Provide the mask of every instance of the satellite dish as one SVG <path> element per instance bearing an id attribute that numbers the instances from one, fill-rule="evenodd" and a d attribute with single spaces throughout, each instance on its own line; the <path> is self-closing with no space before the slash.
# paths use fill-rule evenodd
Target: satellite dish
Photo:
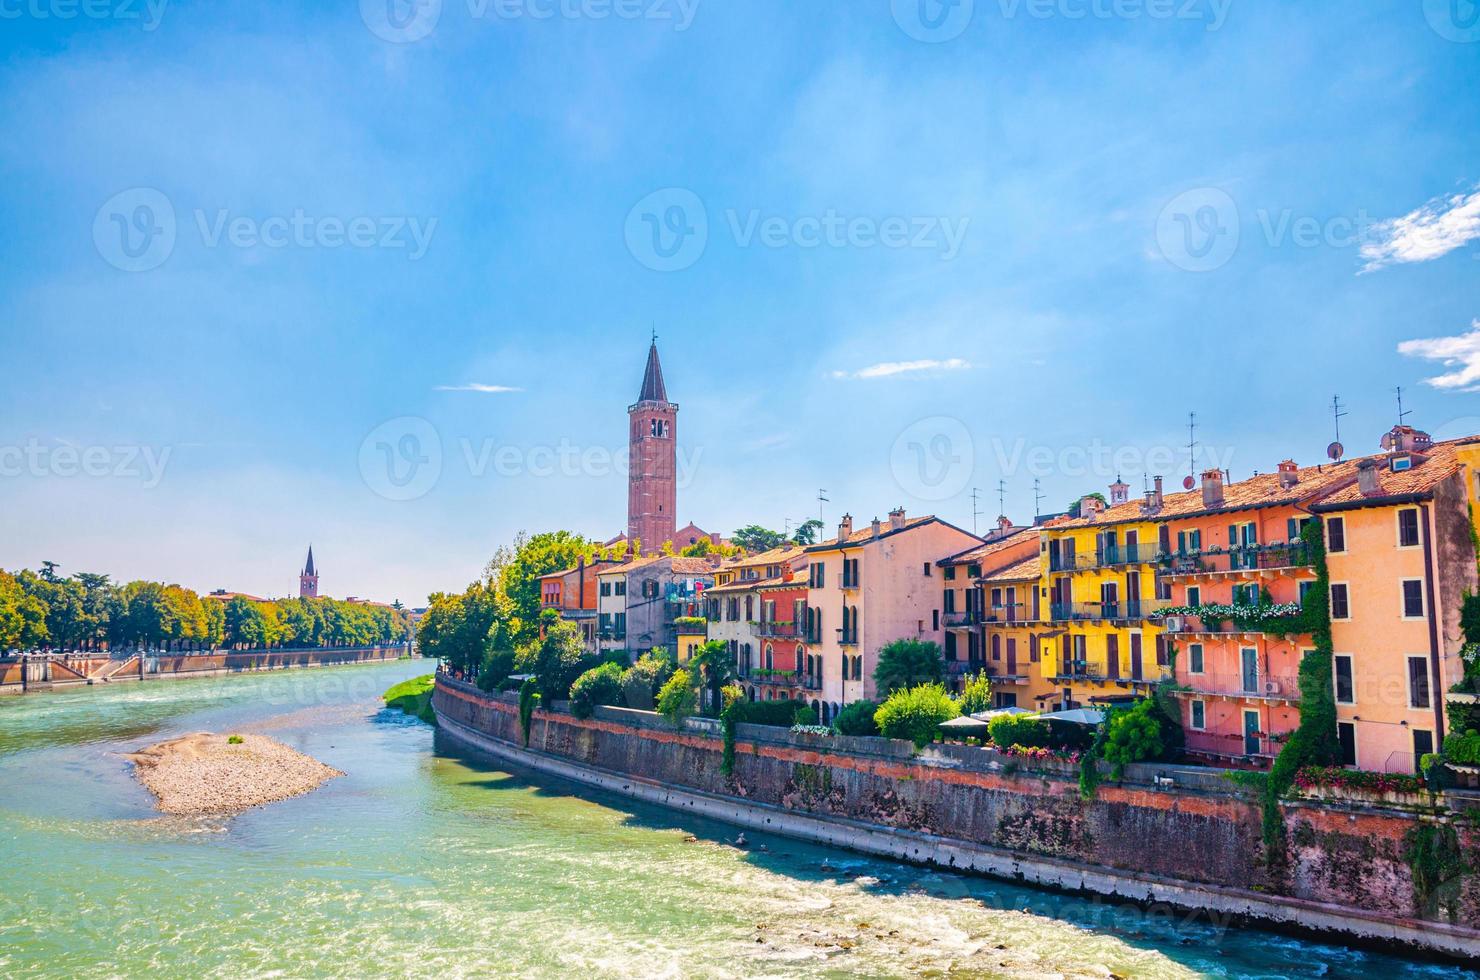
<path id="1" fill-rule="evenodd" d="M 1196 482 L 1193 476 L 1190 475 L 1185 477 L 1182 484 L 1185 490 L 1192 490 L 1194 487 Z"/>
<path id="2" fill-rule="evenodd" d="M 1334 461 L 1339 461 L 1344 454 L 1344 446 L 1338 441 L 1331 443 L 1327 449 L 1328 457 Z"/>

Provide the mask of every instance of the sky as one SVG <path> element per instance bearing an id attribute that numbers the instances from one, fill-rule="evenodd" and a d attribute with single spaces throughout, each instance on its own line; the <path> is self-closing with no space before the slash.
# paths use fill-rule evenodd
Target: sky
<path id="1" fill-rule="evenodd" d="M 0 566 L 90 571 L 271 595 L 291 594 L 311 542 L 326 594 L 422 604 L 429 592 L 461 589 L 517 532 L 567 528 L 603 540 L 625 528 L 625 417 L 656 330 L 670 398 L 679 403 L 679 520 L 714 530 L 879 517 L 894 506 L 985 529 L 1002 510 L 1021 523 L 1107 485 L 1222 466 L 1236 478 L 1324 458 L 1338 425 L 1348 455 L 1371 452 L 1398 415 L 1440 437 L 1480 431 L 1480 9 L 1472 0 L 824 0 L 802 3 L 696 0 L 0 1 Z"/>

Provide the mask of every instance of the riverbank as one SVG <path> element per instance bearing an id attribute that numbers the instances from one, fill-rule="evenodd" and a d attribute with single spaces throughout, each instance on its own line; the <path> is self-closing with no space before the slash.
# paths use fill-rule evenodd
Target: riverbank
<path id="1" fill-rule="evenodd" d="M 106 654 L 43 654 L 0 658 L 0 695 L 35 693 L 71 688 L 138 681 L 218 676 L 260 671 L 387 662 L 411 657 L 412 649 L 407 643 L 361 647 L 330 647 L 296 650 L 255 650 L 239 651 L 217 650 L 186 653 L 161 653 L 112 657 Z"/>
<path id="2" fill-rule="evenodd" d="M 1225 779 L 1184 768 L 1162 774 L 1174 784 L 1105 785 L 1091 801 L 1081 798 L 1074 772 L 1030 771 L 1018 760 L 993 760 L 980 750 L 944 745 L 917 755 L 908 744 L 878 739 L 826 738 L 740 724 L 731 774 L 723 773 L 724 740 L 695 726 L 678 730 L 648 713 L 598 707 L 595 718 L 579 720 L 560 710 L 536 712 L 525 749 L 516 702 L 439 677 L 435 702 L 442 731 L 466 744 L 527 767 L 653 803 L 783 835 L 922 864 L 1069 891 L 1204 912 L 1232 922 L 1253 922 L 1354 943 L 1472 961 L 1480 952 L 1475 912 L 1480 888 L 1472 875 L 1445 883 L 1445 915 L 1420 907 L 1404 850 L 1409 830 L 1438 816 L 1300 800 L 1285 807 L 1293 867 L 1277 878 L 1260 861 L 1261 814 L 1257 802 Z M 1475 829 L 1459 829 L 1466 851 L 1475 851 Z"/>
<path id="3" fill-rule="evenodd" d="M 343 773 L 264 735 L 230 735 L 201 732 L 161 742 L 128 755 L 136 777 L 155 797 L 160 811 L 174 815 L 195 815 L 232 813 L 306 794 Z"/>

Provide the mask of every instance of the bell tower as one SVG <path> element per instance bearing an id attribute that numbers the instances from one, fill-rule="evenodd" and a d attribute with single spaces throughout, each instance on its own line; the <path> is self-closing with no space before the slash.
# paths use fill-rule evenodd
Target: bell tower
<path id="1" fill-rule="evenodd" d="M 678 406 L 668 401 L 654 335 L 648 355 L 642 386 L 637 402 L 629 407 L 629 497 L 627 536 L 629 540 L 639 539 L 644 553 L 657 554 L 665 542 L 672 541 L 675 533 L 676 481 L 676 460 L 675 425 Z"/>
<path id="2" fill-rule="evenodd" d="M 311 545 L 310 545 L 305 566 L 300 574 L 300 598 L 316 598 L 318 594 L 318 587 L 319 577 L 316 570 Z"/>

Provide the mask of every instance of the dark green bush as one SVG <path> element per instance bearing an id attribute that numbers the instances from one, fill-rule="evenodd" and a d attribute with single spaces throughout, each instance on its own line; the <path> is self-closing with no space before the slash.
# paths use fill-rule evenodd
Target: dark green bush
<path id="1" fill-rule="evenodd" d="M 514 670 L 515 656 L 513 650 L 490 650 L 484 657 L 477 676 L 477 685 L 482 691 L 489 692 L 501 689 Z"/>
<path id="2" fill-rule="evenodd" d="M 833 727 L 841 734 L 847 736 L 876 736 L 879 732 L 875 717 L 878 707 L 874 701 L 860 700 L 847 705 L 842 709 L 834 720 Z"/>
<path id="3" fill-rule="evenodd" d="M 989 732 L 993 743 L 1002 748 L 1007 748 L 1015 745 L 1027 748 L 1036 747 L 1049 747 L 1052 741 L 1051 733 L 1047 722 L 1035 715 L 1002 715 L 993 719 L 989 724 Z"/>
<path id="4" fill-rule="evenodd" d="M 816 712 L 804 702 L 787 700 L 767 701 L 752 701 L 741 700 L 734 703 L 734 717 L 737 722 L 789 728 L 796 724 L 816 724 Z"/>
<path id="5" fill-rule="evenodd" d="M 888 738 L 912 740 L 919 749 L 930 743 L 939 733 L 939 724 L 959 716 L 959 708 L 944 687 L 938 684 L 923 684 L 906 690 L 897 690 L 876 710 L 875 719 L 881 733 Z"/>
<path id="6" fill-rule="evenodd" d="M 622 685 L 623 670 L 617 663 L 608 662 L 584 672 L 571 686 L 570 693 L 571 712 L 574 717 L 582 719 L 591 717 L 596 705 L 611 705 L 620 706 L 624 704 Z"/>

